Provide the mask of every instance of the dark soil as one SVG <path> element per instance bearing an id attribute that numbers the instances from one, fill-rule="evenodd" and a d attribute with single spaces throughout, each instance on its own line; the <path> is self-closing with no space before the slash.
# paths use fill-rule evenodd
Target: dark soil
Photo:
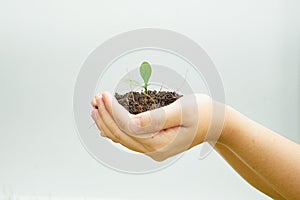
<path id="1" fill-rule="evenodd" d="M 115 96 L 119 103 L 127 110 L 132 114 L 136 114 L 150 110 L 151 110 L 165 106 L 171 104 L 182 96 L 175 92 L 165 91 L 148 90 L 148 95 L 144 92 L 129 92 L 122 95 L 115 92 Z"/>

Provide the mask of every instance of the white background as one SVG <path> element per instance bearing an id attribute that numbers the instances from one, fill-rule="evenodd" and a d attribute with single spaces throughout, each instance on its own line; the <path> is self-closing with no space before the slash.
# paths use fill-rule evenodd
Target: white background
<path id="1" fill-rule="evenodd" d="M 299 36 L 299 14 L 300 2 L 295 0 L 266 0 L 190 1 L 159 0 L 145 1 L 140 0 L 80 1 L 63 0 L 41 1 L 35 0 L 20 1 L 12 0 L 8 1 L 0 0 L 0 189 L 5 193 L 15 193 L 20 195 L 76 197 L 122 199 L 269 199 L 249 185 L 215 152 L 203 161 L 197 160 L 199 148 L 192 149 L 181 159 L 171 167 L 153 174 L 141 175 L 122 174 L 111 170 L 96 162 L 83 148 L 77 136 L 73 123 L 72 99 L 74 84 L 81 65 L 93 49 L 114 35 L 137 28 L 151 27 L 169 29 L 179 32 L 189 37 L 201 45 L 213 60 L 223 80 L 227 103 L 251 118 L 267 126 L 294 141 L 300 142 L 300 103 Z"/>

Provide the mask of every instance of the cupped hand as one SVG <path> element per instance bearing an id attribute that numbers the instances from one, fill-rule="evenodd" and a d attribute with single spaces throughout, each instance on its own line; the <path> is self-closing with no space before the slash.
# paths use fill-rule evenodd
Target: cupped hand
<path id="1" fill-rule="evenodd" d="M 92 116 L 100 131 L 102 136 L 106 137 L 117 143 L 119 143 L 132 150 L 146 154 L 156 161 L 162 161 L 172 156 L 187 150 L 198 144 L 203 143 L 210 124 L 212 108 L 212 101 L 209 96 L 202 94 L 186 95 L 169 105 L 155 110 L 145 112 L 135 115 L 131 114 L 122 106 L 118 102 L 110 93 L 105 92 L 99 96 L 95 96 L 91 103 L 93 107 Z"/>

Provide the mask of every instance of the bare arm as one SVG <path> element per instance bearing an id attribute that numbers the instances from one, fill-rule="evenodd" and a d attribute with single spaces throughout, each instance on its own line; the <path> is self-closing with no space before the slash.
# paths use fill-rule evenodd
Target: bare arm
<path id="1" fill-rule="evenodd" d="M 300 145 L 293 142 L 281 136 L 244 116 L 240 113 L 231 108 L 228 108 L 226 120 L 226 125 L 219 141 L 221 143 L 227 147 L 233 152 L 260 177 L 282 196 L 286 199 L 299 199 L 300 193 Z M 254 181 L 253 185 L 258 188 L 257 185 L 259 181 Z"/>
<path id="2" fill-rule="evenodd" d="M 163 108 L 165 115 L 162 116 L 160 110 L 149 111 L 135 116 L 129 115 L 125 109 L 117 103 L 114 105 L 118 115 L 114 115 L 112 110 L 113 104 L 113 99 L 109 93 L 103 93 L 102 97 L 96 96 L 92 103 L 94 108 L 92 116 L 101 131 L 102 136 L 107 137 L 131 149 L 145 154 L 158 161 L 161 161 L 188 149 L 203 142 L 210 123 L 212 108 L 212 100 L 205 95 L 197 94 L 198 100 L 197 104 L 200 115 L 191 115 L 195 109 L 195 105 L 188 102 L 193 96 L 187 96 L 183 97 L 178 101 Z M 300 146 L 253 121 L 244 116 L 230 107 L 226 106 L 225 126 L 223 128 L 221 136 L 217 142 L 216 149 L 231 165 L 234 169 L 252 185 L 266 194 L 274 198 L 281 199 L 297 199 L 300 195 Z M 147 138 L 135 137 L 141 133 L 145 134 L 150 133 L 157 133 Z M 187 114 L 181 119 L 181 118 L 182 114 Z"/>
<path id="3" fill-rule="evenodd" d="M 215 150 L 232 166 L 235 170 L 237 172 L 250 184 L 260 191 L 273 198 L 279 200 L 284 199 L 277 191 L 273 189 L 271 185 L 252 169 L 245 163 L 233 152 L 226 146 L 222 144 L 218 143 L 217 143 L 215 147 Z"/>

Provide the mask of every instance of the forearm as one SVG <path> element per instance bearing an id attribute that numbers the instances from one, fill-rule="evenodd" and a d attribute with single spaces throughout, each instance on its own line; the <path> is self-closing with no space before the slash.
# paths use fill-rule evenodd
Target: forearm
<path id="1" fill-rule="evenodd" d="M 224 130 L 219 140 L 219 142 L 225 145 L 248 165 L 252 169 L 267 182 L 286 199 L 297 199 L 300 195 L 300 146 L 251 120 L 231 108 L 227 108 L 225 125 Z"/>
<path id="2" fill-rule="evenodd" d="M 253 170 L 245 163 L 233 152 L 226 146 L 222 144 L 218 143 L 215 145 L 215 149 L 235 170 L 235 171 L 239 173 L 246 181 L 259 190 L 274 199 L 284 199 L 278 192 L 273 189 L 271 185 Z"/>

